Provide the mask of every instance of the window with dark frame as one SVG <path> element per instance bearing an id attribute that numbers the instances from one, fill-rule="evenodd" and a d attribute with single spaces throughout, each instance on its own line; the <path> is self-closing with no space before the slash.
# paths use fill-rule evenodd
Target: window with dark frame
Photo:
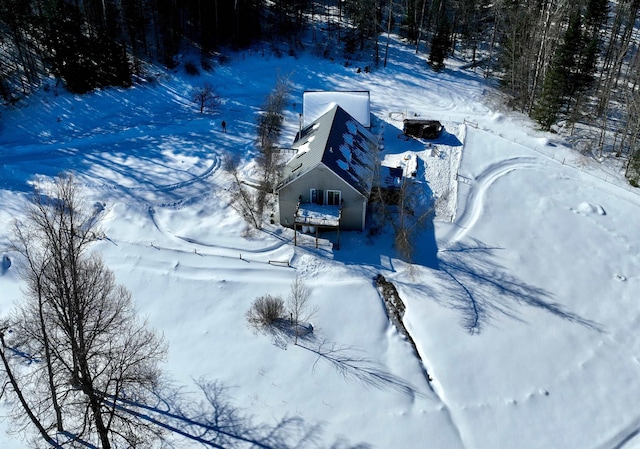
<path id="1" fill-rule="evenodd" d="M 327 190 L 327 205 L 335 206 L 339 206 L 341 203 L 341 191 L 337 190 Z"/>

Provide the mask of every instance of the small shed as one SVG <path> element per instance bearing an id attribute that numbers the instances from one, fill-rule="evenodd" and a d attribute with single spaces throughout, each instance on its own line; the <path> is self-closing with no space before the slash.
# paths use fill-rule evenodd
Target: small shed
<path id="1" fill-rule="evenodd" d="M 405 119 L 403 122 L 403 131 L 405 135 L 419 138 L 434 139 L 441 135 L 443 128 L 442 124 L 436 120 L 410 119 Z"/>

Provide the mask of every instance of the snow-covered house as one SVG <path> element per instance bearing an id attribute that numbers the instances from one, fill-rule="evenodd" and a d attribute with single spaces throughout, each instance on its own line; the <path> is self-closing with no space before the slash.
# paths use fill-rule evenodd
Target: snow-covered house
<path id="1" fill-rule="evenodd" d="M 302 129 L 298 134 L 291 148 L 297 150 L 296 154 L 285 166 L 282 179 L 278 186 L 280 221 L 281 225 L 297 228 L 305 227 L 315 229 L 324 227 L 348 230 L 363 230 L 365 226 L 366 209 L 372 186 L 377 148 L 376 139 L 364 126 L 341 107 L 335 104 L 331 109 Z"/>

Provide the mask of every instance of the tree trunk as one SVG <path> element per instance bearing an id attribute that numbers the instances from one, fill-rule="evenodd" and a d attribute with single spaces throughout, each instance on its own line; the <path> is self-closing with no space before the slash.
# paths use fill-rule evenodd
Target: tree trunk
<path id="1" fill-rule="evenodd" d="M 43 346 L 47 368 L 48 381 L 49 385 L 51 399 L 56 419 L 56 428 L 58 432 L 62 432 L 64 430 L 62 413 L 58 400 L 58 396 L 57 389 L 55 384 L 51 348 L 45 322 L 41 292 L 39 292 L 39 296 L 38 309 Z"/>
<path id="2" fill-rule="evenodd" d="M 60 447 L 56 441 L 49 435 L 44 427 L 32 411 L 21 390 L 14 375 L 5 353 L 6 344 L 4 338 L 4 331 L 0 331 L 0 342 L 1 346 L 0 353 L 0 357 L 12 387 L 17 397 L 29 419 L 34 425 L 42 437 L 47 443 L 56 448 Z"/>
<path id="3" fill-rule="evenodd" d="M 392 17 L 392 10 L 393 0 L 389 0 L 389 6 L 387 30 L 387 38 L 385 50 L 384 64 L 384 68 L 387 68 L 388 52 L 389 46 Z"/>

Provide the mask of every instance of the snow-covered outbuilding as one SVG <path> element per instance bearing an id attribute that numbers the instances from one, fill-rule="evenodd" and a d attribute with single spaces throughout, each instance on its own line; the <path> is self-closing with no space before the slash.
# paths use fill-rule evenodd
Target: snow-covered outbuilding
<path id="1" fill-rule="evenodd" d="M 403 120 L 403 132 L 405 135 L 419 138 L 434 139 L 440 136 L 443 130 L 442 124 L 436 120 L 429 120 L 409 118 Z"/>
<path id="2" fill-rule="evenodd" d="M 292 146 L 298 152 L 285 166 L 282 179 L 278 186 L 280 221 L 282 225 L 299 229 L 304 226 L 314 228 L 325 227 L 349 230 L 364 230 L 367 205 L 373 182 L 377 147 L 377 140 L 363 125 L 339 105 L 333 107 L 301 130 Z"/>
<path id="3" fill-rule="evenodd" d="M 370 91 L 305 91 L 303 94 L 303 127 L 305 127 L 330 110 L 337 104 L 366 128 L 371 128 Z"/>

